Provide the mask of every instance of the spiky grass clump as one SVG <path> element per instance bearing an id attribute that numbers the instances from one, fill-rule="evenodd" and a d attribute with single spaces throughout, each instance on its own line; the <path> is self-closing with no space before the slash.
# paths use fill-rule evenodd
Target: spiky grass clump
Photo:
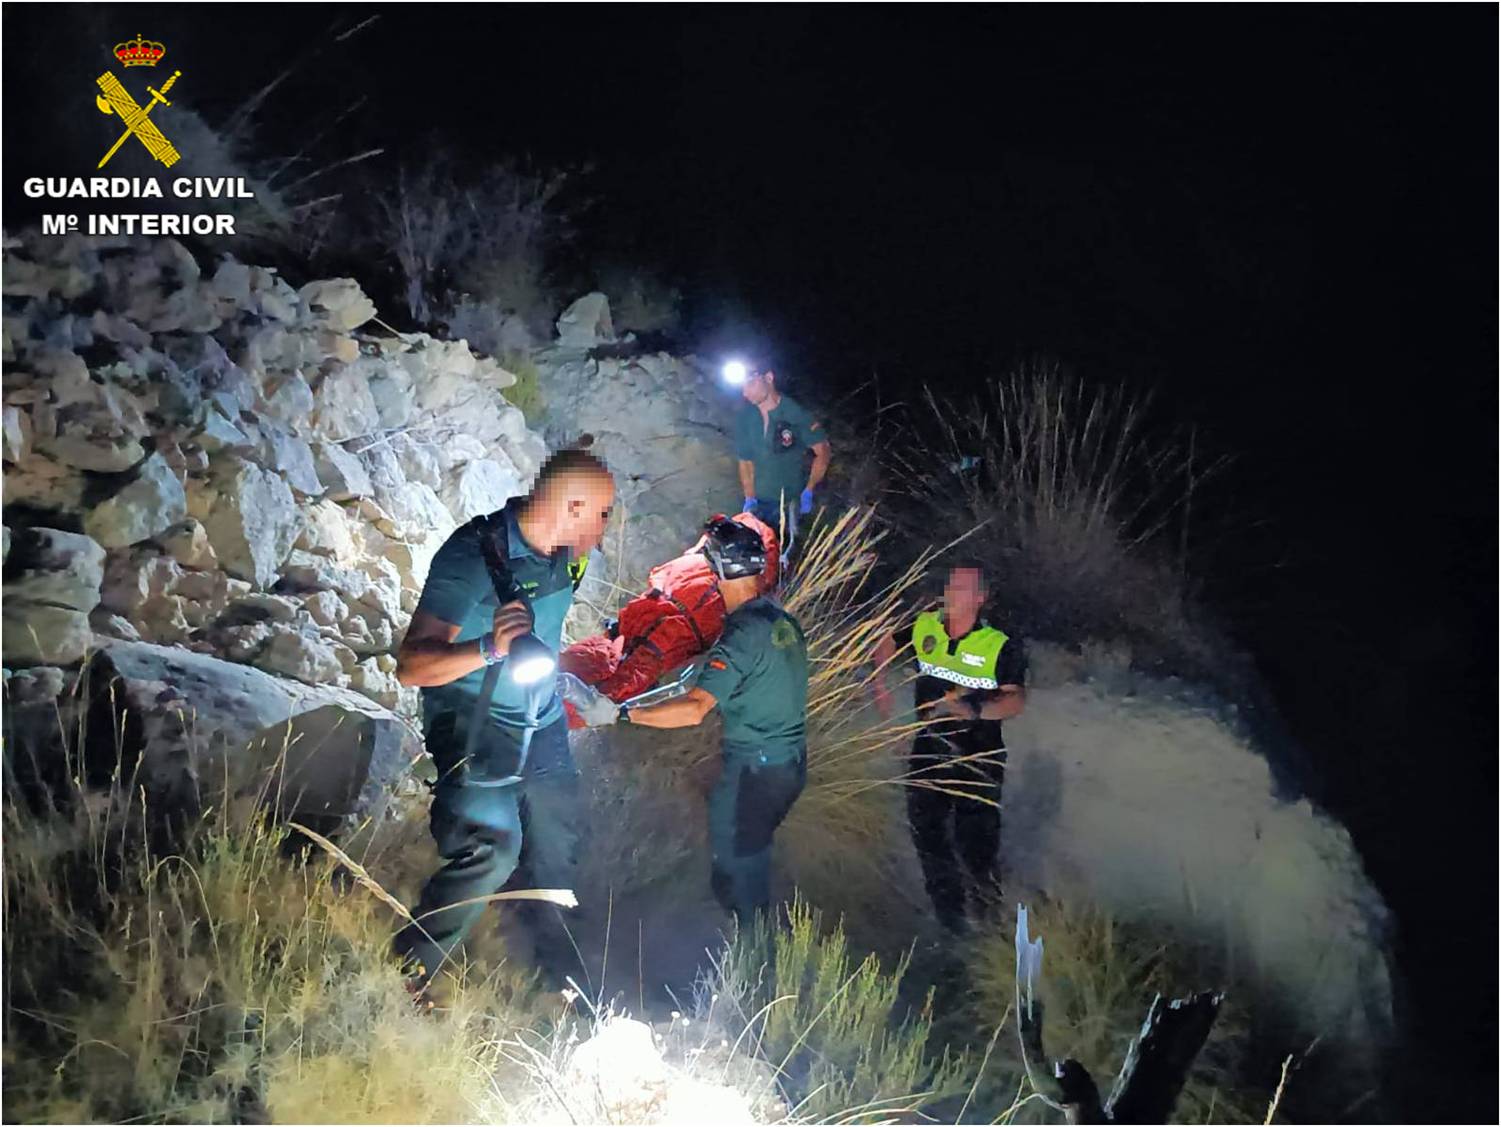
<path id="1" fill-rule="evenodd" d="M 1185 673 L 1214 671 L 1220 650 L 1195 605 L 1186 570 L 1189 526 L 1206 507 L 1202 491 L 1222 467 L 1152 422 L 1147 401 L 1119 387 L 1094 388 L 1048 364 L 1034 364 L 994 381 L 987 398 L 965 403 L 942 402 L 929 391 L 926 416 L 912 422 L 921 459 L 897 461 L 894 475 L 902 481 L 907 522 L 925 543 L 975 530 L 966 550 L 988 561 L 996 571 L 992 583 L 1010 621 L 1027 633 L 1075 645 L 1093 638 L 1125 639 L 1150 659 L 1167 662 Z"/>
<path id="2" fill-rule="evenodd" d="M 1155 994 L 1177 998 L 1202 989 L 1226 989 L 1226 998 L 1209 1038 L 1193 1066 L 1175 1111 L 1174 1122 L 1261 1123 L 1272 1093 L 1270 1088 L 1248 1081 L 1250 1022 L 1239 985 L 1226 982 L 1224 970 L 1203 948 L 1157 930 L 1123 922 L 1098 909 L 1045 902 L 1032 908 L 1033 929 L 1046 943 L 1040 996 L 1045 1005 L 1044 1048 L 1055 1059 L 1074 1058 L 1086 1066 L 1106 1097 Z M 971 1002 L 975 1015 L 983 1021 L 1008 1010 L 1015 996 L 1016 953 L 1006 924 L 976 935 L 965 952 L 973 990 Z M 1002 1090 L 1018 1087 L 1023 1072 L 1013 1030 L 999 1039 L 989 1074 Z M 1031 1116 L 1038 1109 L 1029 1105 L 1018 1117 Z"/>
<path id="3" fill-rule="evenodd" d="M 389 946 L 399 920 L 380 898 L 337 887 L 332 864 L 319 852 L 308 862 L 287 856 L 284 836 L 259 816 L 237 826 L 210 814 L 175 854 L 159 855 L 145 844 L 146 816 L 139 796 L 118 789 L 111 795 L 77 795 L 70 815 L 33 815 L 15 801 L 7 804 L 5 840 L 6 1116 L 20 1121 L 153 1121 L 459 1122 L 488 1117 L 506 1038 L 540 1020 L 528 980 L 506 968 L 456 981 L 441 1012 L 424 1015 L 412 1004 Z"/>
<path id="4" fill-rule="evenodd" d="M 815 1122 L 859 1122 L 918 1112 L 921 1107 L 964 1090 L 966 1062 L 930 1045 L 933 1022 L 931 993 L 914 1015 L 898 999 L 911 959 L 904 957 L 888 970 L 874 953 L 860 956 L 852 951 L 841 922 L 826 928 L 822 914 L 798 897 L 787 906 L 787 927 L 771 927 L 763 920 L 735 936 L 710 981 L 720 1006 L 740 1015 L 740 1037 L 754 1041 L 757 1054 L 772 1064 L 794 1103 L 794 1117 Z"/>

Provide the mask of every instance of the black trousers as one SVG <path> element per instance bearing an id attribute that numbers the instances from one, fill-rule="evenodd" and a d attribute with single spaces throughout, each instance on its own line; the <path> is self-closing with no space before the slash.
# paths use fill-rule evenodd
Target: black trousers
<path id="1" fill-rule="evenodd" d="M 963 731 L 946 736 L 924 731 L 915 738 L 909 762 L 915 784 L 906 787 L 909 823 L 928 893 L 940 922 L 954 931 L 964 928 L 968 909 L 979 909 L 986 894 L 998 889 L 1002 790 L 1005 761 L 1005 749 L 982 748 Z M 922 785 L 925 780 L 937 782 L 945 778 L 984 783 L 983 788 L 963 787 L 986 802 Z M 953 763 L 955 757 L 993 750 L 993 757 L 977 762 Z"/>
<path id="2" fill-rule="evenodd" d="M 748 924 L 756 913 L 770 910 L 770 867 L 773 837 L 806 785 L 806 750 L 790 759 L 783 754 L 771 756 L 750 748 L 725 748 L 723 771 L 709 798 L 708 819 L 711 850 L 711 886 L 717 901 L 743 924 Z"/>

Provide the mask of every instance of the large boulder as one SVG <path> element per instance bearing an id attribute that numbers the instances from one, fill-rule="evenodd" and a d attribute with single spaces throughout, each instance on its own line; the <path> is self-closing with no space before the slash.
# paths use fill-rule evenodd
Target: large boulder
<path id="1" fill-rule="evenodd" d="M 251 667 L 184 650 L 142 643 L 112 642 L 96 655 L 90 674 L 91 720 L 112 748 L 119 731 L 125 760 L 141 764 L 140 785 L 172 806 L 192 808 L 210 801 L 226 779 L 239 794 L 263 794 L 285 816 L 325 823 L 379 812 L 395 781 L 419 751 L 415 735 L 399 717 L 360 694 L 341 688 L 293 683 Z"/>
<path id="2" fill-rule="evenodd" d="M 83 524 L 86 532 L 106 548 L 125 547 L 153 537 L 187 518 L 187 504 L 183 484 L 161 454 L 152 454 L 141 466 L 132 481 L 107 500 L 98 505 L 85 516 Z"/>
<path id="3" fill-rule="evenodd" d="M 231 457 L 215 467 L 212 507 L 202 521 L 221 567 L 232 575 L 263 587 L 271 585 L 302 529 L 303 516 L 286 482 L 279 476 L 252 463 Z"/>
<path id="4" fill-rule="evenodd" d="M 594 291 L 574 301 L 560 316 L 557 322 L 558 343 L 560 347 L 590 349 L 615 339 L 607 295 Z"/>

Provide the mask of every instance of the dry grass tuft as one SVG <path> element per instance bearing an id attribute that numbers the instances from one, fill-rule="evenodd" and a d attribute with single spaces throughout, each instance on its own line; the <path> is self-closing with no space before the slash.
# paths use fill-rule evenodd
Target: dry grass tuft
<path id="1" fill-rule="evenodd" d="M 33 1121 L 132 1121 L 460 1122 L 484 1116 L 504 1039 L 540 1021 L 530 983 L 503 965 L 490 975 L 462 974 L 441 1014 L 423 1015 L 411 1004 L 389 944 L 402 919 L 389 900 L 340 889 L 330 861 L 300 862 L 286 850 L 284 836 L 261 816 L 237 826 L 210 814 L 177 854 L 157 856 L 143 841 L 147 816 L 138 797 L 119 790 L 78 803 L 72 815 L 32 816 L 13 802 L 7 808 L 5 909 L 7 1117 Z"/>
<path id="2" fill-rule="evenodd" d="M 928 391 L 926 417 L 915 421 L 909 447 L 924 452 L 919 460 L 895 459 L 892 469 L 902 486 L 910 530 L 922 543 L 975 531 L 967 551 L 992 563 L 996 573 L 993 585 L 1007 615 L 1026 634 L 1076 645 L 1093 638 L 1128 639 L 1140 654 L 1186 673 L 1213 671 L 1219 663 L 1219 644 L 1197 610 L 1187 572 L 1188 532 L 1206 506 L 1197 492 L 1215 481 L 1224 464 L 1196 454 L 1194 443 L 1163 432 L 1150 417 L 1149 404 L 1120 387 L 1093 388 L 1048 364 L 1034 364 L 994 381 L 987 398 L 967 403 L 941 402 Z"/>

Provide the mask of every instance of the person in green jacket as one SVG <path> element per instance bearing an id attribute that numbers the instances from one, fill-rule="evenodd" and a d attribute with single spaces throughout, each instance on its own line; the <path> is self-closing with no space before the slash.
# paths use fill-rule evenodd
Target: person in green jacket
<path id="1" fill-rule="evenodd" d="M 823 422 L 795 400 L 779 392 L 774 371 L 770 368 L 747 367 L 740 388 L 745 401 L 734 417 L 734 437 L 740 483 L 744 498 L 743 511 L 752 512 L 777 530 L 782 546 L 782 559 L 789 560 L 797 545 L 798 519 L 813 512 L 814 492 L 824 480 L 831 463 L 831 449 Z"/>
<path id="2" fill-rule="evenodd" d="M 717 576 L 728 614 L 720 638 L 710 650 L 697 683 L 686 695 L 647 707 L 617 706 L 598 693 L 579 710 L 590 726 L 620 722 L 661 729 L 697 726 L 716 706 L 723 715 L 723 771 L 709 798 L 712 889 L 718 901 L 743 924 L 770 908 L 770 863 L 773 835 L 805 787 L 807 767 L 806 734 L 808 663 L 806 638 L 798 621 L 769 596 L 758 593 L 758 577 L 766 567 L 765 549 L 758 534 L 722 515 L 710 520 L 704 551 Z"/>

